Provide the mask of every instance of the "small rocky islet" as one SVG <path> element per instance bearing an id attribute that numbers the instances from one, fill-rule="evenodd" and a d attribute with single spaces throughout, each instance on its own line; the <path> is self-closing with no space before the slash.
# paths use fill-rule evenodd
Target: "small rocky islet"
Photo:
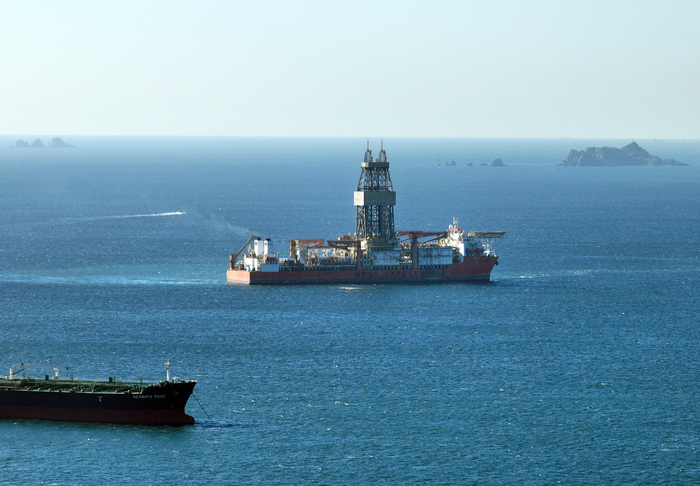
<path id="1" fill-rule="evenodd" d="M 31 144 L 24 140 L 18 140 L 13 147 L 12 145 L 8 148 L 44 148 L 47 146 L 51 148 L 74 148 L 74 146 L 70 144 L 65 142 L 59 137 L 55 137 L 46 145 L 39 139 L 34 140 Z"/>

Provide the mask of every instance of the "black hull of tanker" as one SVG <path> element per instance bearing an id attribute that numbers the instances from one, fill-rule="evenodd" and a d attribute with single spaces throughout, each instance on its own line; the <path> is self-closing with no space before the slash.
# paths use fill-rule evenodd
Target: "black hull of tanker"
<path id="1" fill-rule="evenodd" d="M 63 386 L 49 387 L 37 380 L 30 382 L 24 380 L 17 384 L 0 384 L 0 419 L 31 419 L 57 421 L 143 425 L 171 425 L 176 426 L 193 424 L 195 419 L 185 413 L 185 407 L 197 381 L 175 382 L 163 382 L 143 387 L 139 393 L 115 392 L 107 389 L 100 391 L 78 391 L 66 388 L 65 384 L 71 382 L 63 382 Z"/>

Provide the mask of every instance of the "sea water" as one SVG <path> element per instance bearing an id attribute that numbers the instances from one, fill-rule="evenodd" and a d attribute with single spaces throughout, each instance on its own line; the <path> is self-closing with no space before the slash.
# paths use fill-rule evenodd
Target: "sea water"
<path id="1" fill-rule="evenodd" d="M 0 367 L 22 363 L 38 377 L 58 368 L 61 375 L 88 379 L 163 380 L 168 358 L 177 377 L 199 380 L 186 411 L 197 420 L 192 427 L 146 427 L 0 420 L 0 484 L 437 484 L 700 484 L 700 343 L 698 339 L 700 280 L 700 141 L 637 141 L 649 153 L 690 163 L 691 167 L 556 167 L 570 150 L 603 145 L 619 147 L 631 141 L 569 140 L 385 139 L 396 198 L 396 229 L 444 230 L 456 216 L 462 229 L 507 231 L 494 247 L 501 258 L 489 284 L 347 285 L 288 287 L 228 286 L 225 277 L 229 257 L 253 234 L 270 237 L 283 257 L 290 238 L 333 238 L 355 231 L 353 198 L 366 145 L 365 139 L 185 138 L 65 138 L 75 149 L 15 149 L 13 138 L 2 137 L 0 157 Z M 489 166 L 498 157 L 507 167 Z M 376 158 L 380 143 L 370 140 Z"/>

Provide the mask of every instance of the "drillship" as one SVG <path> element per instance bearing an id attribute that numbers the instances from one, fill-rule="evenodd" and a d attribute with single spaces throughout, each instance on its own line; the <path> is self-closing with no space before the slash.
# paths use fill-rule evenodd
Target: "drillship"
<path id="1" fill-rule="evenodd" d="M 145 425 L 188 425 L 194 423 L 194 418 L 185 413 L 185 407 L 197 381 L 170 380 L 169 368 L 171 364 L 168 360 L 166 364 L 166 381 L 151 383 L 122 382 L 111 378 L 107 381 L 82 381 L 60 378 L 58 369 L 54 368 L 56 376 L 45 375 L 44 379 L 18 376 L 23 368 L 15 369 L 11 367 L 9 376 L 0 378 L 0 419 L 33 419 L 59 421 Z"/>
<path id="2" fill-rule="evenodd" d="M 356 227 L 354 235 L 343 235 L 336 240 L 310 239 L 290 239 L 289 258 L 282 258 L 274 251 L 272 239 L 258 236 L 251 237 L 238 252 L 230 254 L 230 267 L 227 273 L 227 283 L 232 284 L 317 284 L 334 283 L 353 284 L 447 282 L 458 281 L 489 281 L 492 268 L 498 264 L 498 257 L 492 250 L 493 241 L 505 235 L 503 231 L 462 231 L 455 220 L 445 231 L 396 231 L 394 224 L 394 207 L 396 203 L 396 194 L 393 190 L 386 153 L 382 145 L 378 158 L 374 160 L 368 143 L 354 200 L 356 208 Z"/>

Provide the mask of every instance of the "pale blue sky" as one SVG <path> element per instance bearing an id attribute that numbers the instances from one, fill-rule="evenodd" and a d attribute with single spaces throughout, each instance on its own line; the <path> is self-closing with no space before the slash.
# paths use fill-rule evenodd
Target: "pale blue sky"
<path id="1" fill-rule="evenodd" d="M 406 1 L 291 1 L 187 1 L 0 2 L 0 134 L 37 135 L 89 135 L 498 137 L 700 138 L 700 1 Z"/>

